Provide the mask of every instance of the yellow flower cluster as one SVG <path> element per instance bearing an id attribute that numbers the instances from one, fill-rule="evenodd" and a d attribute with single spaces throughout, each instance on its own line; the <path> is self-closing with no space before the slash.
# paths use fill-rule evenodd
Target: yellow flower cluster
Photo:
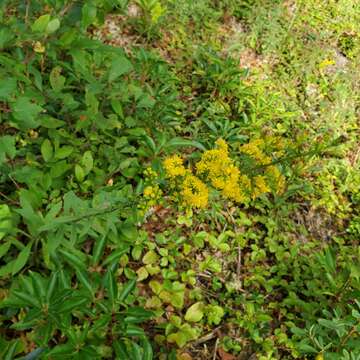
<path id="1" fill-rule="evenodd" d="M 176 154 L 164 160 L 163 164 L 167 177 L 170 181 L 170 187 L 178 189 L 177 195 L 186 207 L 206 208 L 209 196 L 209 189 L 206 184 L 219 191 L 224 198 L 229 199 L 237 203 L 242 203 L 246 202 L 250 199 L 254 199 L 265 193 L 275 190 L 278 192 L 282 192 L 285 185 L 285 180 L 279 169 L 275 166 L 271 164 L 272 158 L 265 153 L 263 149 L 267 144 L 263 139 L 256 139 L 240 147 L 240 152 L 249 156 L 254 160 L 255 167 L 262 164 L 263 168 L 257 169 L 255 174 L 251 176 L 242 173 L 239 168 L 230 157 L 227 143 L 222 139 L 217 139 L 215 148 L 204 152 L 195 166 L 196 170 L 196 175 L 192 173 L 191 169 L 186 169 L 183 163 L 183 159 Z M 152 189 L 145 189 L 144 196 L 152 193 Z M 274 143 L 278 143 L 278 140 L 274 141 L 270 140 Z"/>
<path id="2" fill-rule="evenodd" d="M 160 197 L 158 196 L 162 194 L 162 192 L 158 185 L 152 185 L 154 186 L 149 186 L 145 187 L 144 191 L 143 192 L 144 198 L 149 199 L 156 199 Z"/>
<path id="3" fill-rule="evenodd" d="M 192 172 L 184 167 L 183 163 L 183 159 L 177 155 L 173 155 L 173 156 L 166 158 L 163 163 L 164 168 L 167 176 L 171 181 L 170 186 L 174 188 L 174 181 L 180 188 L 179 194 L 182 201 L 186 207 L 206 208 L 208 201 L 208 188 L 199 178 L 192 174 Z"/>
<path id="4" fill-rule="evenodd" d="M 166 158 L 163 163 L 166 173 L 169 178 L 174 178 L 178 176 L 184 176 L 186 172 L 186 170 L 183 164 L 183 159 L 177 155 L 173 155 L 173 156 Z"/>
<path id="5" fill-rule="evenodd" d="M 236 202 L 244 202 L 246 199 L 246 193 L 250 186 L 250 180 L 246 175 L 242 175 L 237 167 L 229 156 L 228 146 L 222 138 L 216 141 L 217 148 L 210 150 L 204 152 L 200 161 L 196 164 L 197 174 L 203 176 L 208 180 L 209 180 L 214 188 L 221 191 L 223 196 Z"/>
<path id="6" fill-rule="evenodd" d="M 208 201 L 208 189 L 206 185 L 198 178 L 190 173 L 187 173 L 181 186 L 180 194 L 186 206 L 201 208 L 206 208 Z"/>
<path id="7" fill-rule="evenodd" d="M 140 214 L 145 215 L 154 207 L 160 203 L 163 196 L 163 193 L 159 185 L 155 183 L 156 180 L 159 176 L 157 172 L 150 168 L 146 168 L 144 172 L 145 178 L 145 184 L 151 184 L 144 187 L 143 196 L 138 206 Z"/>
<path id="8" fill-rule="evenodd" d="M 265 177 L 261 175 L 257 175 L 259 176 L 255 176 L 253 180 L 254 180 L 253 185 L 251 196 L 254 199 L 261 195 L 261 194 L 266 193 L 271 191 L 270 187 L 267 185 Z"/>
<path id="9" fill-rule="evenodd" d="M 240 152 L 244 153 L 250 156 L 258 162 L 259 164 L 264 165 L 270 164 L 272 160 L 270 157 L 263 153 L 261 149 L 262 146 L 264 146 L 264 141 L 261 139 L 257 139 L 252 141 L 247 144 L 240 146 Z"/>
<path id="10" fill-rule="evenodd" d="M 284 142 L 280 137 L 272 136 L 268 136 L 263 139 L 256 139 L 240 147 L 240 152 L 244 153 L 248 155 L 261 165 L 264 165 L 264 171 L 263 175 L 255 176 L 254 179 L 254 184 L 252 192 L 252 198 L 255 198 L 262 193 L 268 192 L 271 190 L 266 180 L 272 184 L 271 188 L 278 193 L 284 192 L 285 184 L 285 179 L 278 167 L 271 165 L 272 158 L 264 153 L 265 149 L 270 150 L 272 154 L 278 157 L 282 156 L 284 153 Z"/>
<path id="11" fill-rule="evenodd" d="M 274 185 L 274 188 L 276 188 L 276 192 L 279 194 L 283 192 L 285 188 L 285 178 L 277 167 L 273 165 L 271 165 L 266 167 L 265 172 L 266 176 L 270 179 Z"/>

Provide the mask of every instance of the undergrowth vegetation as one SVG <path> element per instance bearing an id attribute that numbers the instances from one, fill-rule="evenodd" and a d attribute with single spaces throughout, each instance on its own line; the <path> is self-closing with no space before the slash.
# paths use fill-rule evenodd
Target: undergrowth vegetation
<path id="1" fill-rule="evenodd" d="M 353 360 L 360 359 L 360 149 L 359 118 L 360 10 L 355 1 L 187 0 L 95 0 L 87 1 L 55 0 L 27 1 L 3 0 L 0 5 L 0 359 L 116 359 L 123 360 L 260 359 L 331 359 Z"/>

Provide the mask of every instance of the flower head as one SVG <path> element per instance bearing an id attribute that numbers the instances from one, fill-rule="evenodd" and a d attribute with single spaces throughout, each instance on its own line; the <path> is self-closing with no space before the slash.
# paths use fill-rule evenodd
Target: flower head
<path id="1" fill-rule="evenodd" d="M 206 208 L 208 201 L 208 189 L 206 185 L 198 178 L 190 173 L 188 173 L 185 177 L 181 187 L 181 191 L 180 193 L 182 197 L 185 204 L 191 207 Z"/>
<path id="2" fill-rule="evenodd" d="M 170 178 L 174 178 L 178 176 L 184 176 L 186 172 L 186 170 L 184 166 L 183 165 L 183 159 L 177 155 L 173 155 L 173 156 L 166 158 L 163 163 L 166 173 L 166 175 Z"/>

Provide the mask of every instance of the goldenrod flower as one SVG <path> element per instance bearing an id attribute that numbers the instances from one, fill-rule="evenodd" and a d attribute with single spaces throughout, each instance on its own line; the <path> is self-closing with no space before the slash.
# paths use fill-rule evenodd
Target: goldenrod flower
<path id="1" fill-rule="evenodd" d="M 267 185 L 265 177 L 261 175 L 259 175 L 254 177 L 254 185 L 252 195 L 253 200 L 262 194 L 263 194 L 271 191 L 270 187 Z"/>
<path id="2" fill-rule="evenodd" d="M 178 176 L 184 176 L 186 172 L 186 170 L 184 166 L 183 165 L 183 159 L 177 155 L 173 155 L 173 156 L 166 158 L 163 163 L 166 173 L 167 177 L 174 178 Z"/>
<path id="3" fill-rule="evenodd" d="M 182 188 L 180 193 L 183 200 L 186 205 L 191 207 L 206 208 L 208 201 L 208 188 L 200 179 L 195 176 L 191 174 L 187 174 L 185 177 L 181 187 Z"/>
<path id="4" fill-rule="evenodd" d="M 271 158 L 265 154 L 264 153 L 261 149 L 260 147 L 264 145 L 264 141 L 261 139 L 257 139 L 252 141 L 247 144 L 240 146 L 240 151 L 250 156 L 263 165 L 266 165 L 271 163 Z"/>
<path id="5" fill-rule="evenodd" d="M 271 180 L 274 185 L 276 189 L 275 189 L 278 194 L 283 192 L 285 187 L 285 177 L 283 176 L 277 166 L 271 165 L 272 166 L 268 166 L 265 171 L 266 176 Z"/>

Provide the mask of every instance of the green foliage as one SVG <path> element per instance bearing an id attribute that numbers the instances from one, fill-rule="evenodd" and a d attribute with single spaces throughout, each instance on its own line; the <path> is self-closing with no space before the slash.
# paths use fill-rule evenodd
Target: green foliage
<path id="1" fill-rule="evenodd" d="M 180 359 L 212 357 L 274 359 L 358 359 L 359 353 L 360 238 L 358 124 L 359 11 L 354 1 L 307 1 L 159 0 L 25 1 L 6 0 L 0 3 L 0 359 Z M 265 169 L 251 166 L 255 157 L 269 158 L 286 180 L 283 192 L 268 191 L 245 202 L 220 201 L 215 189 L 202 210 L 171 206 L 177 191 L 165 177 L 163 161 L 176 153 L 184 159 L 183 170 L 189 172 L 219 139 L 226 140 L 233 164 L 252 178 Z M 102 32 L 118 38 L 124 48 L 108 46 Z M 119 23 L 119 32 L 114 34 L 109 19 Z M 280 186 L 280 177 L 273 177 L 269 187 Z"/>

